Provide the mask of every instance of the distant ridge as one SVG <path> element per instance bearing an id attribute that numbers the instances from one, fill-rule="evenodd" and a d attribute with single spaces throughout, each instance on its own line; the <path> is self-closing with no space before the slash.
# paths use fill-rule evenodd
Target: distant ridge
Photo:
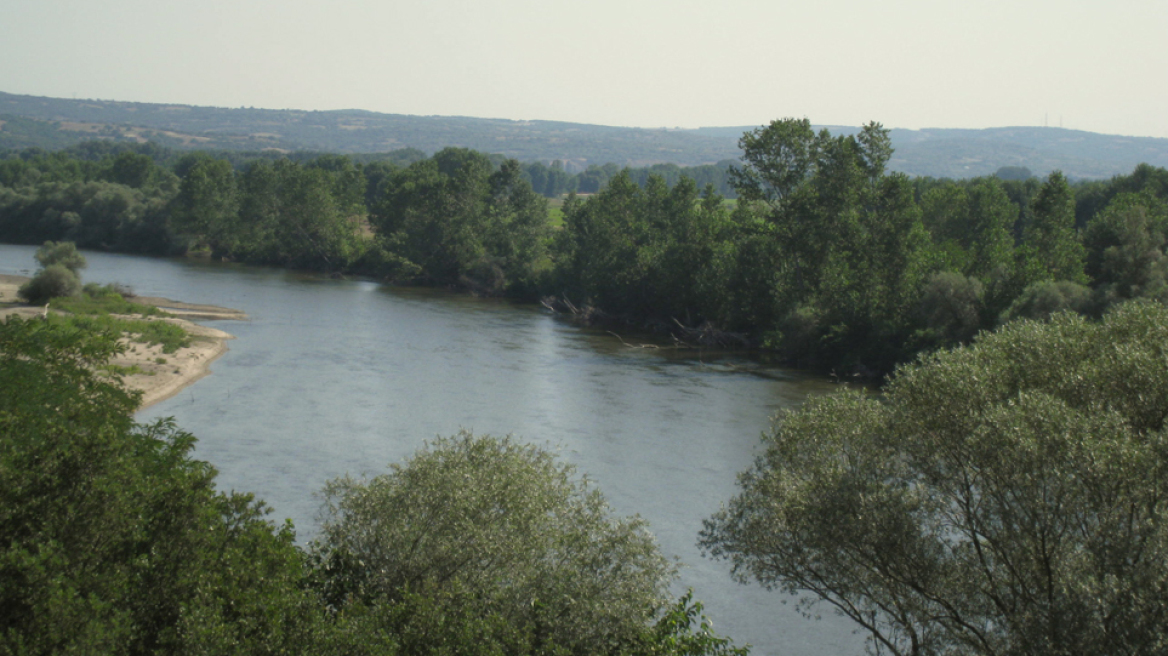
<path id="1" fill-rule="evenodd" d="M 753 126 L 676 129 L 623 128 L 564 122 L 386 114 L 362 110 L 313 111 L 207 107 L 98 100 L 77 100 L 0 93 L 0 148 L 62 148 L 88 139 L 151 141 L 173 148 L 242 150 L 307 150 L 355 154 L 414 148 L 431 153 L 448 146 L 459 146 L 529 161 L 561 161 L 570 172 L 610 162 L 623 166 L 725 164 L 739 157 L 738 138 Z M 893 129 L 890 134 L 896 151 L 889 167 L 911 175 L 958 178 L 990 175 L 1003 166 L 1023 166 L 1040 176 L 1058 168 L 1071 178 L 1102 178 L 1128 173 L 1140 162 L 1168 168 L 1168 139 L 1113 136 L 1059 128 L 1008 127 L 984 129 Z M 856 131 L 856 127 L 828 127 L 834 134 Z"/>

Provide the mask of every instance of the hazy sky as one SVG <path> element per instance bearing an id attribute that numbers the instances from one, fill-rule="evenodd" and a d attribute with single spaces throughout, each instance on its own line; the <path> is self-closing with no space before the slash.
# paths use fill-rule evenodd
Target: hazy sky
<path id="1" fill-rule="evenodd" d="M 875 119 L 888 127 L 981 127 L 1048 124 L 1111 134 L 1168 137 L 1168 0 L 831 0 L 792 2 L 781 0 L 412 0 L 101 0 L 0 0 L 0 91 L 33 95 L 239 107 L 370 110 L 389 113 L 553 120 L 640 127 L 750 126 L 787 116 L 806 117 L 816 124 L 856 125 Z"/>

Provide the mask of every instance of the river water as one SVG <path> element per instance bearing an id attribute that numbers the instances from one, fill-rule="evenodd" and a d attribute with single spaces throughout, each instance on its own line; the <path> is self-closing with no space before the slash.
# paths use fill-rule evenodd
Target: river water
<path id="1" fill-rule="evenodd" d="M 86 252 L 85 281 L 127 283 L 140 294 L 237 308 L 249 314 L 251 321 L 214 323 L 236 337 L 208 376 L 171 399 L 141 412 L 139 420 L 170 416 L 199 439 L 195 455 L 218 468 L 220 489 L 253 492 L 273 508 L 273 520 L 293 519 L 301 544 L 311 539 L 317 529 L 318 492 L 327 480 L 347 473 L 375 475 L 410 456 L 426 439 L 468 428 L 478 433 L 507 434 L 552 448 L 596 483 L 617 513 L 645 516 L 665 553 L 678 556 L 683 566 L 678 591 L 692 587 L 719 632 L 753 646 L 752 654 L 807 656 L 859 654 L 863 644 L 850 623 L 824 607 L 822 620 L 806 619 L 794 610 L 794 598 L 731 581 L 728 564 L 703 558 L 695 543 L 703 521 L 735 493 L 735 475 L 750 465 L 773 414 L 832 388 L 826 381 L 743 357 L 716 353 L 634 348 L 611 335 L 570 325 L 539 307 L 428 290 L 395 288 L 362 281 L 338 281 L 273 269 Z M 0 273 L 29 275 L 36 267 L 32 247 L 0 245 Z"/>

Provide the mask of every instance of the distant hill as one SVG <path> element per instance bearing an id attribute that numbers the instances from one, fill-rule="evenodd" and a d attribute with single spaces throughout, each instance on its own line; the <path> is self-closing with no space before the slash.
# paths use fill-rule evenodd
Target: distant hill
<path id="1" fill-rule="evenodd" d="M 635 167 L 667 162 L 689 167 L 739 158 L 738 138 L 753 126 L 682 129 L 625 128 L 561 122 L 386 114 L 357 110 L 317 111 L 206 107 L 96 100 L 73 100 L 0 93 L 0 148 L 61 148 L 89 139 L 152 141 L 169 147 L 238 150 L 309 150 L 352 154 L 382 152 L 410 147 L 431 153 L 448 146 L 459 146 L 528 161 L 562 161 L 569 171 L 580 171 L 592 164 L 612 163 Z M 1111 136 L 1058 128 L 1017 127 L 976 130 L 953 129 L 891 130 L 895 152 L 890 168 L 913 175 L 956 178 L 989 175 L 1004 166 L 1024 166 L 1039 176 L 1059 168 L 1071 178 L 1103 178 L 1129 172 L 1141 162 L 1168 168 L 1168 139 Z M 856 127 L 829 127 L 833 133 L 856 131 Z"/>

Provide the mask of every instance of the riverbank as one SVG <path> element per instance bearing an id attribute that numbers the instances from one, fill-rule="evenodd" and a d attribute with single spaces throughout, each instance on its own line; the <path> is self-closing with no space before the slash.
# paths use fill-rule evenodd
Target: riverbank
<path id="1" fill-rule="evenodd" d="M 146 345 L 125 340 L 126 350 L 122 355 L 111 360 L 111 364 L 135 372 L 122 377 L 127 388 L 142 392 L 141 410 L 174 396 L 190 385 L 209 374 L 211 363 L 228 351 L 226 342 L 235 337 L 225 331 L 193 323 L 193 320 L 248 320 L 247 315 L 240 311 L 216 306 L 192 304 L 155 297 L 134 297 L 135 303 L 157 307 L 173 316 L 153 319 L 178 325 L 192 337 L 190 345 L 170 354 L 164 353 L 161 345 Z M 0 320 L 8 316 L 36 317 L 44 314 L 45 308 L 20 304 L 16 292 L 29 278 L 0 274 Z"/>

